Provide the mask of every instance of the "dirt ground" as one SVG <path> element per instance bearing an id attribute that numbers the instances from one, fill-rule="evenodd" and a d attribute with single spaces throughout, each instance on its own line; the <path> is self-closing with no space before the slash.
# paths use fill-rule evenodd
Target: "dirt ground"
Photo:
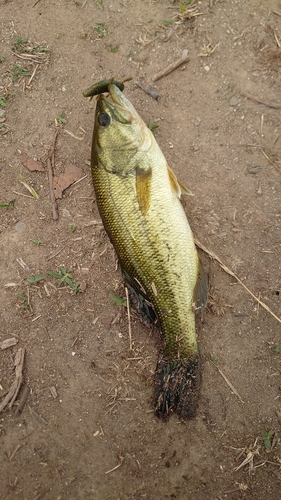
<path id="1" fill-rule="evenodd" d="M 281 71 L 281 0 L 202 0 L 197 3 L 143 0 L 1 0 L 0 5 L 1 36 L 0 53 L 0 234 L 1 274 L 0 343 L 14 337 L 18 344 L 0 351 L 0 394 L 2 403 L 15 379 L 15 354 L 25 348 L 22 388 L 12 408 L 8 405 L 0 414 L 0 498 L 5 500 L 128 499 L 249 500 L 280 499 L 281 477 L 281 394 L 280 371 L 281 263 L 281 138 L 280 111 Z M 132 310 L 132 351 L 129 347 L 127 311 L 115 297 L 125 297 L 115 255 L 101 224 L 94 197 L 89 164 L 95 104 L 81 95 L 94 82 L 113 76 L 119 80 L 133 76 L 124 91 L 146 122 L 158 125 L 155 135 L 168 161 L 183 184 L 195 195 L 182 200 L 195 237 L 219 258 L 278 318 L 274 317 L 207 253 L 199 250 L 209 278 L 210 298 L 204 318 L 198 320 L 198 337 L 202 359 L 202 383 L 197 417 L 184 424 L 173 414 L 167 422 L 157 419 L 153 412 L 153 376 L 161 343 L 160 334 L 141 322 L 139 315 Z M 79 167 L 78 182 L 67 188 L 58 202 L 59 219 L 54 221 L 50 199 L 47 163 L 57 129 L 54 175 L 59 176 L 69 164 Z M 183 49 L 189 50 L 190 61 L 153 84 L 154 75 L 182 56 Z M 137 80 L 155 85 L 162 96 L 157 102 L 136 85 Z M 24 165 L 21 155 L 43 162 L 43 171 L 32 172 Z M 25 386 L 31 391 L 21 412 L 19 407 Z M 23 179 L 40 195 L 37 201 L 22 183 Z"/>

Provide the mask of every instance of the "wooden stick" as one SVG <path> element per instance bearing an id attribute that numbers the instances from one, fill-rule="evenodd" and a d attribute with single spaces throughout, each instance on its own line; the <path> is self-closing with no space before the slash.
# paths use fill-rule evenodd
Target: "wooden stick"
<path id="1" fill-rule="evenodd" d="M 156 100 L 157 100 L 160 98 L 161 94 L 153 87 L 149 85 L 139 81 L 136 81 L 136 85 L 137 85 L 145 92 L 149 95 Z"/>
<path id="2" fill-rule="evenodd" d="M 17 352 L 15 356 L 14 364 L 15 368 L 15 379 L 11 386 L 9 391 L 0 405 L 0 412 L 6 407 L 9 402 L 9 404 L 10 408 L 12 406 L 17 396 L 21 386 L 23 378 L 22 372 L 23 370 L 23 366 L 25 353 L 25 349 L 24 348 L 20 348 Z"/>
<path id="3" fill-rule="evenodd" d="M 23 409 L 25 405 L 28 398 L 30 392 L 30 388 L 27 386 L 25 386 L 23 390 L 19 400 L 19 404 L 16 410 L 16 415 L 17 415 L 22 412 Z"/>
<path id="4" fill-rule="evenodd" d="M 280 169 L 269 157 L 261 147 L 261 151 L 262 153 L 269 162 L 279 171 L 280 171 Z"/>
<path id="5" fill-rule="evenodd" d="M 250 99 L 266 106 L 269 107 L 276 109 L 280 109 L 281 108 L 281 104 L 276 104 L 266 100 L 264 100 L 256 96 L 244 91 L 241 91 L 241 94 L 246 97 Z"/>
<path id="6" fill-rule="evenodd" d="M 39 65 L 38 63 L 37 63 L 31 76 L 27 84 L 27 86 L 31 86 L 30 85 L 38 69 Z"/>
<path id="7" fill-rule="evenodd" d="M 197 246 L 206 253 L 212 258 L 217 261 L 225 272 L 235 278 L 237 281 L 260 305 L 268 312 L 280 323 L 281 323 L 281 319 L 273 313 L 269 307 L 253 294 L 235 274 L 224 264 L 223 263 L 218 256 L 208 249 L 196 239 L 194 237 L 194 241 Z"/>
<path id="8" fill-rule="evenodd" d="M 182 54 L 182 57 L 173 63 L 172 63 L 167 67 L 163 70 L 162 70 L 155 75 L 153 76 L 152 80 L 153 82 L 158 80 L 165 76 L 174 70 L 181 65 L 189 61 L 190 59 L 188 55 L 188 50 L 185 49 Z"/>
<path id="9" fill-rule="evenodd" d="M 50 196 L 52 207 L 53 220 L 57 220 L 58 218 L 58 205 L 55 196 L 53 188 L 53 172 L 50 158 L 47 159 L 48 174 L 49 184 Z"/>
<path id="10" fill-rule="evenodd" d="M 52 150 L 51 150 L 49 158 L 47 160 L 48 176 L 49 184 L 50 196 L 52 207 L 53 220 L 57 220 L 59 215 L 58 214 L 58 206 L 53 188 L 53 171 L 55 164 L 55 146 L 58 134 L 58 130 L 56 130 L 53 141 Z"/>

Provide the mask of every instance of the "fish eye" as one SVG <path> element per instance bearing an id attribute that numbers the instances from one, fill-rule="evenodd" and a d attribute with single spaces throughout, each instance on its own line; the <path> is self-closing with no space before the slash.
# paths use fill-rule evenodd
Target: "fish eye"
<path id="1" fill-rule="evenodd" d="M 110 117 L 107 113 L 103 112 L 105 113 L 101 113 L 98 117 L 98 121 L 101 126 L 105 127 L 109 125 L 110 123 Z"/>

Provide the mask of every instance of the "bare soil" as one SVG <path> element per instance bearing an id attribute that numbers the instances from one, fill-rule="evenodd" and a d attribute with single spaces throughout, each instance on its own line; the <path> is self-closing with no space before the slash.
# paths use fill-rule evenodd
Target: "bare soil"
<path id="1" fill-rule="evenodd" d="M 126 84 L 125 92 L 145 121 L 157 124 L 156 137 L 168 161 L 178 177 L 195 195 L 182 200 L 195 237 L 209 250 L 215 253 L 276 316 L 281 317 L 281 205 L 281 127 L 280 123 L 281 87 L 281 0 L 200 0 L 190 19 L 185 19 L 179 2 L 143 0 L 37 0 L 1 0 L 0 5 L 1 38 L 0 47 L 0 203 L 14 202 L 13 208 L 0 207 L 1 227 L 0 239 L 1 273 L 0 342 L 15 336 L 18 344 L 0 352 L 0 404 L 15 378 L 14 361 L 18 348 L 25 348 L 22 388 L 13 406 L 4 408 L 0 417 L 0 498 L 7 500 L 145 499 L 280 500 L 281 476 L 280 323 L 206 252 L 199 251 L 210 280 L 209 304 L 203 319 L 198 320 L 198 336 L 202 359 L 202 382 L 197 417 L 184 424 L 173 414 L 168 421 L 159 420 L 153 413 L 153 376 L 162 339 L 131 310 L 132 347 L 130 351 L 126 308 L 114 301 L 112 296 L 125 297 L 115 255 L 101 224 L 94 197 L 89 164 L 95 104 L 81 95 L 90 84 L 113 76 L 120 81 L 131 76 L 133 81 Z M 59 219 L 53 221 L 46 161 L 57 131 L 54 175 L 59 176 L 70 163 L 81 168 L 81 181 L 69 187 L 58 201 Z M 153 84 L 152 76 L 180 57 L 184 49 L 189 49 L 190 61 Z M 136 79 L 154 85 L 162 96 L 157 102 L 135 85 Z M 42 162 L 43 172 L 30 172 L 20 161 L 20 154 Z M 79 292 L 46 271 L 61 273 L 61 267 L 70 272 L 71 283 L 80 283 Z M 31 390 L 22 412 L 17 411 L 22 391 L 26 386 Z M 20 181 L 20 174 L 40 197 L 36 201 Z M 28 277 L 42 275 L 46 279 L 29 284 Z M 244 96 L 247 92 L 263 102 Z"/>

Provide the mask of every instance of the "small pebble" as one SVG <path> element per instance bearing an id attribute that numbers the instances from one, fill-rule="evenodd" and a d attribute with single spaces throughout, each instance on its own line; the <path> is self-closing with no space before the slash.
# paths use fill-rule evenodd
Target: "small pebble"
<path id="1" fill-rule="evenodd" d="M 2 118 L 4 116 L 5 112 L 5 110 L 1 109 L 0 110 L 0 118 Z"/>
<path id="2" fill-rule="evenodd" d="M 251 174 L 256 174 L 261 168 L 261 167 L 257 165 L 257 166 L 252 167 L 248 168 L 248 173 Z"/>
<path id="3" fill-rule="evenodd" d="M 208 72 L 210 71 L 210 67 L 207 65 L 205 66 L 204 67 L 205 71 Z"/>
<path id="4" fill-rule="evenodd" d="M 229 106 L 237 106 L 239 103 L 239 101 L 237 97 L 233 96 L 230 100 L 229 104 L 231 105 Z"/>
<path id="5" fill-rule="evenodd" d="M 15 230 L 19 233 L 23 233 L 26 229 L 26 225 L 23 223 L 19 221 L 15 224 Z"/>

